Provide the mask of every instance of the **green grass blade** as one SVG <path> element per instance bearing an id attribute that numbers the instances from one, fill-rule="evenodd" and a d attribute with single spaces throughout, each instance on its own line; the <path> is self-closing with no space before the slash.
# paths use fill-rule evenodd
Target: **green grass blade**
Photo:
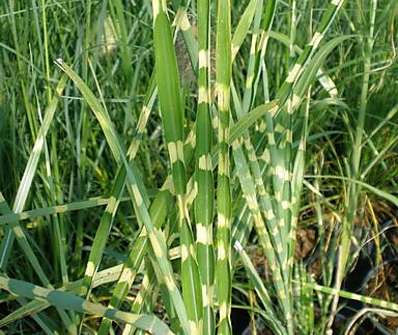
<path id="1" fill-rule="evenodd" d="M 208 0 L 201 0 L 197 2 L 198 24 L 199 29 L 198 33 L 199 47 L 198 103 L 196 125 L 196 161 L 195 182 L 197 186 L 197 195 L 195 199 L 195 214 L 197 241 L 197 257 L 199 269 L 201 277 L 202 293 L 202 299 L 204 307 L 203 328 L 203 334 L 212 335 L 215 331 L 215 317 L 213 307 L 214 263 L 213 232 L 214 202 L 214 182 L 211 152 L 213 145 L 213 130 L 211 122 L 210 105 L 211 107 L 210 78 L 210 47 L 209 43 L 210 39 L 210 5 Z"/>
<path id="2" fill-rule="evenodd" d="M 171 30 L 165 7 L 160 1 L 153 0 L 153 15 L 154 21 L 153 25 L 154 37 L 156 79 L 159 93 L 159 99 L 165 138 L 168 150 L 171 165 L 174 187 L 176 193 L 179 210 L 179 226 L 181 250 L 181 260 L 182 292 L 185 301 L 190 322 L 191 332 L 201 333 L 203 325 L 203 311 L 200 279 L 198 266 L 195 259 L 196 253 L 190 220 L 185 197 L 187 183 L 185 167 L 183 146 L 184 138 L 184 111 L 181 98 L 179 77 Z"/>
<path id="3" fill-rule="evenodd" d="M 116 321 L 132 324 L 138 328 L 145 330 L 153 334 L 166 335 L 170 335 L 172 334 L 167 326 L 155 316 L 145 315 L 138 315 L 125 312 L 115 309 L 105 307 L 99 304 L 89 302 L 82 298 L 70 293 L 54 290 L 47 289 L 27 282 L 14 279 L 10 279 L 0 276 L 0 288 L 9 292 L 15 295 L 33 299 L 38 298 L 46 301 L 57 308 L 71 310 L 82 313 L 87 313 L 96 316 L 104 316 L 112 319 Z"/>
<path id="4" fill-rule="evenodd" d="M 230 124 L 230 85 L 232 77 L 231 16 L 231 5 L 230 0 L 219 0 L 217 6 L 216 58 L 216 84 L 218 115 L 218 139 L 219 147 L 218 164 L 217 187 L 217 257 L 215 273 L 216 293 L 219 306 L 219 317 L 218 334 L 228 335 L 232 333 L 230 317 L 231 299 L 231 213 L 230 166 L 229 150 Z"/>

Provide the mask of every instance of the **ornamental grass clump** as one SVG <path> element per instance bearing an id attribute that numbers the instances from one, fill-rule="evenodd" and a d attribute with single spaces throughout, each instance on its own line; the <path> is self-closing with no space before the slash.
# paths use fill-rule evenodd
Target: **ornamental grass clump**
<path id="1" fill-rule="evenodd" d="M 345 327 L 347 333 L 357 326 L 359 319 L 370 313 L 392 317 L 398 314 L 397 304 L 368 295 L 350 292 L 344 286 L 367 244 L 375 242 L 377 264 L 371 271 L 383 264 L 384 250 L 390 241 L 377 230 L 373 235 L 366 234 L 367 227 L 359 227 L 362 199 L 387 202 L 392 213 L 398 201 L 391 189 L 397 172 L 390 165 L 398 139 L 394 121 L 398 104 L 380 93 L 396 68 L 395 23 L 398 7 L 394 1 L 366 0 L 355 3 L 342 0 L 319 1 L 231 0 L 164 1 L 99 1 L 51 3 L 43 0 L 26 3 L 10 1 L 1 4 L 0 58 L 1 90 L 5 127 L 0 126 L 2 167 L 0 177 L 0 288 L 3 292 L 0 325 L 7 333 L 82 334 L 191 334 L 202 335 L 237 333 L 235 313 L 246 313 L 251 321 L 243 326 L 255 333 L 261 323 L 271 334 L 330 334 Z M 376 126 L 369 124 L 371 98 L 377 95 L 386 100 L 385 115 Z M 363 304 L 354 317 L 342 325 L 343 297 Z M 374 185 L 367 176 L 372 170 L 392 176 L 392 184 Z M 299 231 L 316 230 L 314 241 L 306 241 L 306 252 L 300 252 L 297 237 Z M 387 145 L 375 141 L 380 129 L 392 130 Z M 252 250 L 261 255 L 260 267 L 250 254 Z M 372 205 L 372 219 L 378 227 L 377 216 Z M 361 18 L 353 17 L 357 9 Z"/>

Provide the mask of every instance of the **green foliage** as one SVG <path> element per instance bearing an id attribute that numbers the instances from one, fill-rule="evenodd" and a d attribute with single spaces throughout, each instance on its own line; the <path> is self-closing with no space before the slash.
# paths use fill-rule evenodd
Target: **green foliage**
<path id="1" fill-rule="evenodd" d="M 274 334 L 322 334 L 345 327 L 347 332 L 369 313 L 395 317 L 398 308 L 394 301 L 382 300 L 366 290 L 356 294 L 343 289 L 360 256 L 372 248 L 370 273 L 379 271 L 396 252 L 382 223 L 397 209 L 397 99 L 396 24 L 398 8 L 395 0 L 346 1 L 342 0 L 280 0 L 112 1 L 8 1 L 0 3 L 0 327 L 8 334 L 36 333 L 63 334 L 233 334 L 232 309 L 248 310 L 254 324 L 262 322 Z M 339 298 L 355 300 L 364 306 L 344 325 L 337 317 L 346 301 Z M 390 331 L 374 316 L 370 320 L 385 332 Z M 261 254 L 260 263 L 249 253 Z M 299 240 L 314 232 L 314 239 Z"/>

